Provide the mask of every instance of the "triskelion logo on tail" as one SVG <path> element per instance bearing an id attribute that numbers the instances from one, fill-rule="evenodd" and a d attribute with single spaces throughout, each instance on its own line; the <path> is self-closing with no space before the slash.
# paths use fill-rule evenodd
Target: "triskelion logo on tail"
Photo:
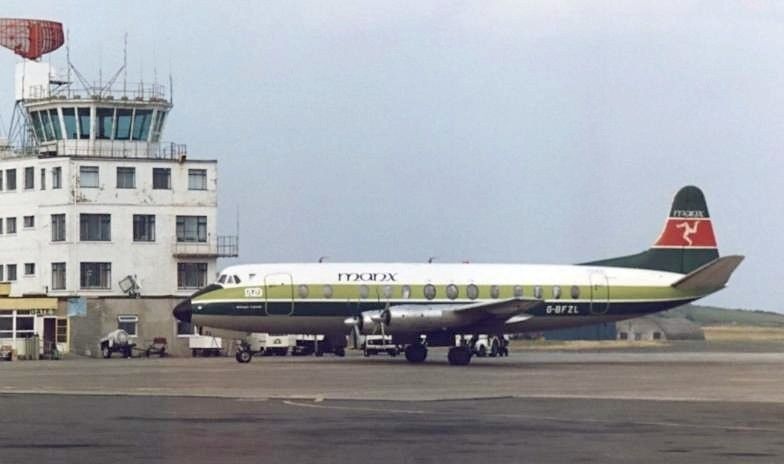
<path id="1" fill-rule="evenodd" d="M 690 236 L 694 234 L 698 231 L 699 222 L 695 221 L 691 225 L 687 222 L 683 222 L 675 225 L 676 228 L 683 228 L 683 239 L 688 242 L 688 246 L 692 246 L 693 242 Z"/>

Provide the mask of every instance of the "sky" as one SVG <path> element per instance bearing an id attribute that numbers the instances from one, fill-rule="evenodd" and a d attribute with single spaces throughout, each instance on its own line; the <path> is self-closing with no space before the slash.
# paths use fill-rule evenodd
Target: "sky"
<path id="1" fill-rule="evenodd" d="M 69 32 L 71 60 L 90 79 L 112 75 L 122 63 L 123 35 L 128 34 L 128 81 L 173 79 L 174 106 L 163 139 L 188 144 L 189 157 L 219 160 L 219 233 L 233 235 L 239 218 L 240 258 L 219 263 L 313 261 L 324 255 L 331 261 L 425 261 L 432 256 L 439 262 L 574 263 L 646 250 L 659 234 L 674 194 L 683 185 L 695 184 L 705 191 L 721 253 L 747 256 L 726 289 L 701 301 L 719 306 L 784 311 L 781 263 L 784 253 L 780 232 L 784 229 L 781 182 L 784 165 L 784 4 L 773 1 L 450 1 L 284 1 L 275 2 L 133 1 L 9 1 L 3 2 L 3 16 L 59 20 Z M 9 124 L 13 102 L 13 53 L 0 53 L 0 113 L 4 129 Z M 55 66 L 66 63 L 62 50 L 50 57 Z"/>

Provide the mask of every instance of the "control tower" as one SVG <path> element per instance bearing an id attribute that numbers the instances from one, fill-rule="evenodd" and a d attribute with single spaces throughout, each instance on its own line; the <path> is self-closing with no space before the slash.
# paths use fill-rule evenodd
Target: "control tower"
<path id="1" fill-rule="evenodd" d="M 51 64 L 39 60 L 42 55 L 53 51 L 63 45 L 62 24 L 50 21 L 7 19 L 0 19 L 0 45 L 12 50 L 25 59 L 16 65 L 15 82 L 15 96 L 16 108 L 11 133 L 17 153 L 34 151 L 42 156 L 95 156 L 129 158 L 178 158 L 187 156 L 186 146 L 160 142 L 165 122 L 172 105 L 164 86 L 157 83 L 128 83 L 125 77 L 125 64 L 106 82 L 91 83 L 68 61 L 65 75 L 59 75 Z"/>

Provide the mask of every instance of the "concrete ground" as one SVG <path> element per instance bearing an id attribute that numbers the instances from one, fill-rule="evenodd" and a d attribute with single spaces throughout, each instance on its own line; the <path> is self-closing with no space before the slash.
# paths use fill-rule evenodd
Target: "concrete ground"
<path id="1" fill-rule="evenodd" d="M 255 358 L 250 364 L 240 365 L 231 358 L 95 359 L 0 363 L 0 462 L 320 462 L 575 462 L 784 462 L 784 352 L 673 351 L 669 350 L 593 352 L 521 352 L 504 359 L 476 359 L 467 367 L 448 366 L 443 350 L 432 350 L 427 364 L 411 365 L 400 358 L 365 358 L 351 352 L 347 358 Z"/>

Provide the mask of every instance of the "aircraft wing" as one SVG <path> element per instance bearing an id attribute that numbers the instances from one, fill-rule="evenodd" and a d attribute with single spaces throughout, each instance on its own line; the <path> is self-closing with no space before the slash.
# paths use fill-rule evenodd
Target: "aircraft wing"
<path id="1" fill-rule="evenodd" d="M 544 305 L 544 300 L 529 298 L 513 298 L 489 302 L 482 302 L 464 305 L 455 308 L 456 314 L 475 315 L 483 315 L 482 319 L 503 319 L 510 323 L 515 322 L 520 322 L 529 316 L 522 319 L 518 317 L 527 313 Z M 521 319 L 519 320 L 510 320 L 512 319 Z"/>

